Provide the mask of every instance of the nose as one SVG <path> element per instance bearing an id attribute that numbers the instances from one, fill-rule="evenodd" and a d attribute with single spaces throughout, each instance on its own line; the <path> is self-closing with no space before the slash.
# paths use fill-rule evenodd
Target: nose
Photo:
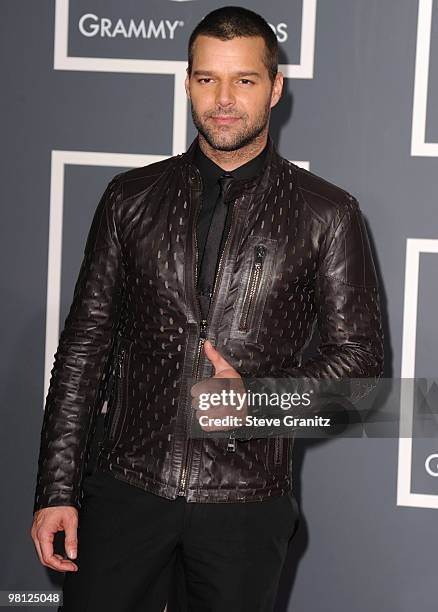
<path id="1" fill-rule="evenodd" d="M 216 93 L 216 104 L 222 108 L 226 108 L 234 104 L 234 96 L 230 84 L 224 81 L 219 83 Z"/>

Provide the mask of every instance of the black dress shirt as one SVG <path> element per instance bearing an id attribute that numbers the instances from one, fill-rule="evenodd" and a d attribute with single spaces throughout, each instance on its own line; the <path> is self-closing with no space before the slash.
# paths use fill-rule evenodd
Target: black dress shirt
<path id="1" fill-rule="evenodd" d="M 194 157 L 194 162 L 201 174 L 203 190 L 201 208 L 199 212 L 197 227 L 198 261 L 198 277 L 208 245 L 206 242 L 207 235 L 213 214 L 215 205 L 219 194 L 219 185 L 218 180 L 220 176 L 225 170 L 203 153 L 198 143 Z M 261 172 L 267 151 L 267 146 L 256 156 L 229 173 L 237 179 L 251 178 Z M 228 233 L 231 219 L 232 208 L 233 202 L 231 202 L 228 211 L 222 233 L 221 243 L 218 258 L 219 261 Z M 206 296 L 202 296 L 198 293 L 200 301 L 203 317 L 206 318 L 209 300 Z M 209 285 L 213 286 L 214 278 Z"/>

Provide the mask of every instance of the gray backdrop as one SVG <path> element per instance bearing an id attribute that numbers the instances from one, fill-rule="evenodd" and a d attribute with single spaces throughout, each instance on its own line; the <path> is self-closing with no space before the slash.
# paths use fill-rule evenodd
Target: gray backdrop
<path id="1" fill-rule="evenodd" d="M 29 534 L 43 404 L 57 337 L 69 307 L 91 217 L 107 181 L 119 171 L 184 151 L 195 135 L 183 89 L 187 36 L 206 12 L 224 3 L 202 0 L 70 0 L 5 0 L 0 4 L 2 83 L 2 227 L 1 374 L 2 378 L 1 563 L 0 590 L 59 589 L 63 577 L 40 566 Z M 435 376 L 438 333 L 436 325 L 438 242 L 436 199 L 438 143 L 438 0 L 253 0 L 240 3 L 261 13 L 276 30 L 282 49 L 281 63 L 287 76 L 282 101 L 273 109 L 271 131 L 281 155 L 346 188 L 358 198 L 369 228 L 381 282 L 386 341 L 386 376 Z M 418 446 L 409 439 L 337 439 L 319 444 L 296 440 L 294 460 L 294 487 L 303 515 L 282 576 L 278 609 L 299 612 L 353 611 L 428 612 L 436 609 L 436 569 L 438 489 L 437 440 Z"/>

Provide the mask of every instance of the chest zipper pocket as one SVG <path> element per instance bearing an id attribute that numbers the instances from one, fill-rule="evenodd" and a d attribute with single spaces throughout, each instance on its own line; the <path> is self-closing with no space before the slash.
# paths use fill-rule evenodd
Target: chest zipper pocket
<path id="1" fill-rule="evenodd" d="M 254 308 L 255 301 L 259 288 L 263 270 L 263 264 L 266 253 L 266 248 L 263 244 L 259 244 L 254 247 L 254 260 L 250 272 L 242 307 L 242 312 L 239 324 L 238 330 L 242 332 L 248 331 L 252 313 Z"/>
<path id="2" fill-rule="evenodd" d="M 114 379 L 114 410 L 110 425 L 109 436 L 109 440 L 114 448 L 117 445 L 120 439 L 123 428 L 127 408 L 125 405 L 125 394 L 127 383 L 127 370 L 129 358 L 129 349 L 127 345 L 120 346 L 115 364 Z"/>

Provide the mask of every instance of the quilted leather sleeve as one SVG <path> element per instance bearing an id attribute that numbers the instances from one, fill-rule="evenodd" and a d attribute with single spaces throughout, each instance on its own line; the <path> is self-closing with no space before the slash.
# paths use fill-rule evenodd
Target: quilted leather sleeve
<path id="1" fill-rule="evenodd" d="M 37 479 L 34 502 L 34 511 L 44 507 L 59 505 L 70 505 L 80 508 L 80 488 L 83 470 L 87 457 L 90 436 L 97 411 L 99 389 L 115 335 L 120 313 L 123 293 L 124 277 L 121 248 L 116 227 L 116 209 L 121 197 L 119 174 L 110 181 L 96 209 L 86 243 L 83 259 L 75 286 L 72 303 L 61 334 L 52 369 L 49 390 L 47 395 L 41 432 Z"/>
<path id="2" fill-rule="evenodd" d="M 298 367 L 272 369 L 268 376 L 274 378 L 329 379 L 359 378 L 349 388 L 351 392 L 348 399 L 354 403 L 369 393 L 376 385 L 383 372 L 384 357 L 383 338 L 378 282 L 366 228 L 357 199 L 350 196 L 346 211 L 332 221 L 322 248 L 314 295 L 317 312 L 317 323 L 321 341 L 318 350 L 318 356 L 310 358 Z M 242 375 L 247 389 L 256 392 L 283 392 L 278 384 L 273 388 L 250 376 Z M 315 401 L 311 412 L 303 408 L 303 417 L 318 413 L 319 401 Z M 284 410 L 271 408 L 268 416 L 284 416 Z M 252 414 L 258 414 L 257 407 L 252 407 Z M 294 414 L 299 416 L 295 409 Z"/>
<path id="3" fill-rule="evenodd" d="M 357 200 L 352 198 L 347 210 L 329 234 L 328 244 L 324 251 L 315 286 L 315 302 L 317 309 L 317 324 L 321 339 L 321 343 L 318 349 L 319 356 L 309 359 L 299 367 L 286 371 L 276 370 L 275 377 L 287 376 L 309 378 L 343 378 L 380 377 L 383 371 L 383 334 L 380 308 L 379 287 L 367 232 Z"/>

